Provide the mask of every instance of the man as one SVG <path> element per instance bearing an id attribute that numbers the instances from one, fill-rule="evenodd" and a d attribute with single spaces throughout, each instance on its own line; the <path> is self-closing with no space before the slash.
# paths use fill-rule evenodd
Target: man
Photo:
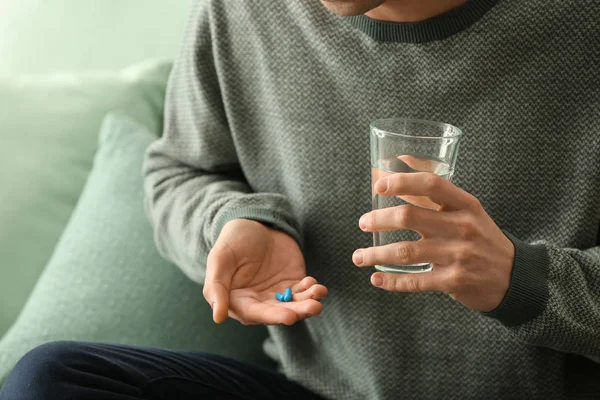
<path id="1" fill-rule="evenodd" d="M 598 229 L 600 221 L 600 28 L 597 17 L 600 5 L 596 0 L 329 0 L 281 1 L 198 0 L 168 89 L 165 136 L 150 148 L 145 169 L 149 210 L 160 250 L 192 279 L 202 283 L 217 324 L 231 317 L 245 324 L 268 324 L 273 346 L 266 346 L 282 367 L 283 375 L 211 355 L 93 344 L 53 343 L 36 349 L 21 360 L 0 399 L 251 399 L 255 398 L 348 399 L 533 399 L 592 398 L 600 393 L 600 252 Z M 453 184 L 428 173 L 396 174 L 377 182 L 375 189 L 383 196 L 426 196 L 438 206 L 435 210 L 410 206 L 370 213 L 368 123 L 378 118 L 404 116 L 450 122 L 466 131 Z M 418 230 L 424 238 L 373 249 L 369 232 L 402 229 Z M 373 264 L 406 264 L 432 261 L 433 272 L 409 275 L 372 273 Z M 280 304 L 273 296 L 291 286 L 294 301 Z"/>

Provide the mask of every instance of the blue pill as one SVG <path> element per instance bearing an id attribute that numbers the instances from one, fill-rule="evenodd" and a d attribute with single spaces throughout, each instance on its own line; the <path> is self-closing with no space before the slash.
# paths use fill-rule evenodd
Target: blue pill
<path id="1" fill-rule="evenodd" d="M 292 300 L 292 292 L 291 288 L 286 288 L 284 294 L 277 292 L 275 296 L 278 301 L 283 302 L 291 302 Z"/>

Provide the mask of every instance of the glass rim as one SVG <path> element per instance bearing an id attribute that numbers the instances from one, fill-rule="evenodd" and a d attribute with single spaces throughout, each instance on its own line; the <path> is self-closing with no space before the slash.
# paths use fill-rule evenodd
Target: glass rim
<path id="1" fill-rule="evenodd" d="M 398 118 L 383 118 L 374 120 L 370 124 L 371 129 L 375 129 L 389 135 L 407 138 L 420 139 L 431 139 L 435 140 L 454 139 L 458 139 L 464 135 L 463 130 L 451 124 L 422 119 L 400 117 Z M 385 121 L 402 121 L 406 122 L 430 125 L 438 127 L 449 127 L 454 134 L 450 136 L 418 136 L 399 133 L 377 127 L 376 124 Z"/>

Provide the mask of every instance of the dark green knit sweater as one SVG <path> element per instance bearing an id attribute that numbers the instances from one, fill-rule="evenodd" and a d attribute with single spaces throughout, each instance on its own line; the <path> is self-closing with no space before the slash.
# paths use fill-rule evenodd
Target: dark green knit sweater
<path id="1" fill-rule="evenodd" d="M 289 233 L 302 244 L 309 272 L 330 289 L 322 315 L 290 327 L 271 327 L 271 351 L 289 377 L 332 399 L 534 399 L 585 398 L 600 387 L 600 366 L 592 360 L 600 356 L 600 84 L 600 2 L 596 0 L 472 0 L 456 10 L 424 22 L 405 24 L 377 22 L 364 16 L 345 18 L 329 13 L 318 0 L 197 0 L 168 90 L 165 136 L 150 148 L 145 169 L 149 212 L 155 225 L 158 248 L 191 278 L 202 283 L 206 256 L 225 222 L 237 217 L 267 222 Z M 500 307 L 488 315 L 471 311 L 441 293 L 395 294 L 373 288 L 368 281 L 371 271 L 354 267 L 350 258 L 355 249 L 371 245 L 371 236 L 358 230 L 357 219 L 370 208 L 369 121 L 398 116 L 437 120 L 454 124 L 466 132 L 453 181 L 480 199 L 488 213 L 515 243 L 516 255 L 510 291 Z"/>

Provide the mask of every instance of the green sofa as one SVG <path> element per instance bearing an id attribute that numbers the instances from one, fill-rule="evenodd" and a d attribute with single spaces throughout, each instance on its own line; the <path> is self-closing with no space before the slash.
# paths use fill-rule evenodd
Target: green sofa
<path id="1" fill-rule="evenodd" d="M 115 2 L 94 2 L 90 0 L 0 0 L 0 90 L 0 188 L 0 301 L 0 387 L 20 357 L 34 346 L 53 340 L 84 340 L 114 342 L 218 353 L 265 366 L 273 366 L 261 349 L 267 334 L 265 327 L 244 327 L 232 320 L 222 325 L 212 324 L 210 308 L 203 299 L 201 287 L 185 278 L 179 270 L 159 256 L 153 243 L 152 231 L 143 210 L 141 164 L 146 146 L 160 135 L 166 83 L 190 1 L 173 2 L 130 0 Z"/>

